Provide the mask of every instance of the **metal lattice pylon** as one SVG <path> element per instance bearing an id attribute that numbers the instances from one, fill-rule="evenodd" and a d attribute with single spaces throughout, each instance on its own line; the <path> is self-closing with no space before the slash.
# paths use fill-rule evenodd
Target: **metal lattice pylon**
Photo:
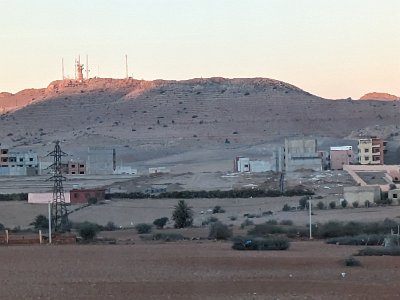
<path id="1" fill-rule="evenodd" d="M 61 157 L 68 155 L 62 151 L 59 144 L 59 141 L 56 141 L 54 150 L 47 155 L 54 157 L 54 163 L 50 166 L 51 170 L 52 168 L 53 176 L 47 180 L 53 180 L 53 201 L 51 207 L 51 215 L 53 228 L 55 232 L 66 232 L 69 228 L 68 213 L 65 201 L 64 191 L 63 187 L 63 183 L 66 179 L 62 174 L 62 170 Z"/>

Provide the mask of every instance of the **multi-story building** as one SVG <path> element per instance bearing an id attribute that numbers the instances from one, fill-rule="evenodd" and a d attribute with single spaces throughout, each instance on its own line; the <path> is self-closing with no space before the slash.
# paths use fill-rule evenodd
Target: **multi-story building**
<path id="1" fill-rule="evenodd" d="M 31 151 L 27 152 L 13 152 L 3 146 L 0 150 L 0 175 L 13 176 L 30 176 L 38 174 L 38 158 L 37 154 Z"/>
<path id="2" fill-rule="evenodd" d="M 354 154 L 352 148 L 352 146 L 341 146 L 339 147 L 330 147 L 330 169 L 333 170 L 341 170 L 343 169 L 343 165 L 349 165 L 353 163 L 354 161 Z"/>
<path id="3" fill-rule="evenodd" d="M 86 174 L 86 163 L 83 161 L 69 161 L 68 164 L 68 174 L 72 174 L 73 175 L 78 174 L 82 175 Z"/>
<path id="4" fill-rule="evenodd" d="M 380 165 L 384 164 L 384 160 L 385 142 L 381 138 L 373 137 L 368 138 L 362 138 L 358 140 L 358 162 L 361 164 L 365 164 Z"/>

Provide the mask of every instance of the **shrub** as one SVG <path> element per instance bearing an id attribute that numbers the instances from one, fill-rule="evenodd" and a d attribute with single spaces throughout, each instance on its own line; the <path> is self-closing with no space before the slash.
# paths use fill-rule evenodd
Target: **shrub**
<path id="1" fill-rule="evenodd" d="M 360 261 L 353 257 L 354 256 L 350 256 L 346 258 L 345 257 L 345 261 L 344 259 L 345 266 L 351 266 L 349 267 L 357 266 L 361 266 L 361 265 Z"/>
<path id="2" fill-rule="evenodd" d="M 277 220 L 269 220 L 265 223 L 267 224 L 272 225 L 278 225 L 278 224 Z"/>
<path id="3" fill-rule="evenodd" d="M 232 221 L 238 220 L 237 219 L 237 217 L 235 216 L 231 216 L 228 218 Z"/>
<path id="4" fill-rule="evenodd" d="M 88 203 L 89 205 L 93 205 L 97 204 L 98 201 L 96 197 L 92 197 L 88 199 Z"/>
<path id="5" fill-rule="evenodd" d="M 172 241 L 184 240 L 185 238 L 184 236 L 180 234 L 170 233 L 156 233 L 158 234 L 153 234 L 152 239 L 152 240 L 163 241 L 167 242 Z"/>
<path id="6" fill-rule="evenodd" d="M 232 235 L 232 230 L 226 225 L 218 221 L 219 222 L 212 223 L 210 226 L 209 234 L 208 237 L 212 239 L 223 240 L 229 239 Z"/>
<path id="7" fill-rule="evenodd" d="M 1 223 L 0 224 L 0 230 L 5 230 L 5 226 Z"/>
<path id="8" fill-rule="evenodd" d="M 275 225 L 265 223 L 263 224 L 254 225 L 256 226 L 254 228 L 248 231 L 248 235 L 257 236 L 264 236 L 272 234 L 281 234 L 285 232 L 282 228 Z"/>
<path id="9" fill-rule="evenodd" d="M 308 201 L 308 197 L 306 196 L 305 196 L 299 199 L 299 205 L 301 209 L 305 209 L 307 205 Z"/>
<path id="10" fill-rule="evenodd" d="M 367 246 L 378 245 L 382 245 L 384 241 L 385 237 L 384 235 L 380 235 L 374 234 L 375 235 L 359 234 L 361 235 L 351 236 L 344 236 L 340 237 L 330 238 L 325 242 L 328 244 L 349 245 L 363 245 Z"/>
<path id="11" fill-rule="evenodd" d="M 150 233 L 152 229 L 152 225 L 144 223 L 140 223 L 135 226 L 135 228 L 139 234 L 145 234 Z"/>
<path id="12" fill-rule="evenodd" d="M 317 208 L 321 210 L 323 210 L 325 207 L 324 203 L 321 201 L 320 200 L 317 204 Z"/>
<path id="13" fill-rule="evenodd" d="M 214 207 L 212 213 L 214 214 L 221 213 L 225 213 L 225 210 L 221 208 L 222 207 L 218 205 Z"/>
<path id="14" fill-rule="evenodd" d="M 371 206 L 371 202 L 369 200 L 365 200 L 364 202 L 364 206 L 368 208 L 369 207 Z"/>
<path id="15" fill-rule="evenodd" d="M 242 229 L 246 227 L 254 225 L 254 222 L 248 219 L 246 219 L 246 220 L 242 222 L 241 227 L 240 225 L 241 229 Z"/>
<path id="16" fill-rule="evenodd" d="M 117 229 L 116 225 L 113 223 L 115 222 L 109 221 L 104 227 L 103 229 L 106 231 L 113 231 Z"/>
<path id="17" fill-rule="evenodd" d="M 329 206 L 331 209 L 335 209 L 336 207 L 336 202 L 335 201 L 331 201 L 329 204 Z"/>
<path id="18" fill-rule="evenodd" d="M 293 221 L 291 220 L 282 220 L 280 223 L 280 225 L 293 226 Z"/>
<path id="19" fill-rule="evenodd" d="M 176 204 L 172 217 L 173 221 L 174 219 L 175 225 L 174 223 L 175 228 L 182 228 L 189 227 L 192 225 L 193 221 L 193 213 L 192 209 L 188 206 L 184 200 L 180 200 L 177 205 Z"/>
<path id="20" fill-rule="evenodd" d="M 241 237 L 236 237 L 233 242 L 232 248 L 236 250 L 287 250 L 290 246 L 289 240 L 286 238 L 263 238 Z"/>
<path id="21" fill-rule="evenodd" d="M 202 223 L 202 226 L 208 225 L 208 224 L 217 222 L 219 221 L 218 218 L 211 216 L 206 219 L 208 220 L 204 220 Z"/>
<path id="22" fill-rule="evenodd" d="M 400 247 L 386 247 L 388 248 L 383 247 L 381 248 L 367 248 L 359 250 L 359 252 L 355 255 L 358 256 L 400 256 Z"/>
<path id="23" fill-rule="evenodd" d="M 284 211 L 290 211 L 291 208 L 290 207 L 288 204 L 284 204 L 283 208 L 281 209 Z"/>
<path id="24" fill-rule="evenodd" d="M 47 217 L 45 215 L 39 214 L 41 215 L 37 215 L 32 223 L 29 224 L 32 225 L 33 225 L 35 229 L 47 229 L 49 225 L 49 221 Z"/>
<path id="25" fill-rule="evenodd" d="M 352 205 L 354 208 L 358 208 L 359 207 L 359 203 L 356 201 L 355 200 L 352 204 Z"/>
<path id="26" fill-rule="evenodd" d="M 342 208 L 346 208 L 348 203 L 348 201 L 347 200 L 343 200 L 341 203 Z"/>
<path id="27" fill-rule="evenodd" d="M 84 222 L 79 225 L 79 229 L 78 232 L 80 236 L 81 236 L 83 240 L 88 241 L 93 240 L 96 236 L 99 230 L 99 226 L 96 224 L 88 222 Z"/>
<path id="28" fill-rule="evenodd" d="M 163 218 L 158 218 L 153 221 L 153 224 L 159 229 L 165 228 L 163 227 L 165 226 L 169 219 L 168 217 L 161 217 Z"/>

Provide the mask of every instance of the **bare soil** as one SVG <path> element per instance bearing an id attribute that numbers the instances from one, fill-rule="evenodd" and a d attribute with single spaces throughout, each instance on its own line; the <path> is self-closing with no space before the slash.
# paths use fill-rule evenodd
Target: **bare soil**
<path id="1" fill-rule="evenodd" d="M 359 257 L 362 267 L 345 267 L 343 263 L 344 258 L 356 252 L 359 247 L 328 245 L 318 241 L 293 242 L 291 248 L 286 251 L 257 252 L 232 250 L 230 242 L 196 241 L 185 241 L 172 243 L 143 242 L 131 245 L 18 246 L 0 247 L 0 293 L 2 299 L 398 299 L 400 295 L 398 288 L 398 270 L 400 266 L 400 260 L 392 257 Z M 340 273 L 345 273 L 344 279 Z"/>

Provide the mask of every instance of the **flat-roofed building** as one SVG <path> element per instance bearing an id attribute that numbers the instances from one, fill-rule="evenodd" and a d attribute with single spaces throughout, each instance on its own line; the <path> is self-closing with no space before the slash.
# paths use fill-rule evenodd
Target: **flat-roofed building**
<path id="1" fill-rule="evenodd" d="M 354 153 L 352 147 L 353 146 L 340 146 L 338 147 L 330 147 L 330 169 L 333 170 L 341 170 L 343 169 L 343 165 L 348 165 L 353 164 L 354 160 Z"/>

